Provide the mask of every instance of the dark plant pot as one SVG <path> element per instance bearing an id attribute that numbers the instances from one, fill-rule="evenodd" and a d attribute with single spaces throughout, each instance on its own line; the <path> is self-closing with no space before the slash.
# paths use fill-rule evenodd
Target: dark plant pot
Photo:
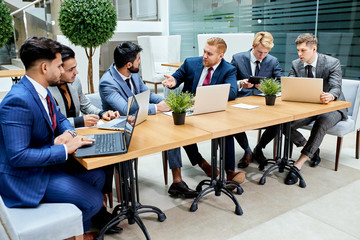
<path id="1" fill-rule="evenodd" d="M 177 125 L 184 125 L 185 121 L 185 119 L 186 113 L 172 113 L 173 117 L 174 124 Z"/>
<path id="2" fill-rule="evenodd" d="M 271 96 L 265 95 L 266 106 L 267 105 L 274 105 L 275 104 L 276 96 Z"/>

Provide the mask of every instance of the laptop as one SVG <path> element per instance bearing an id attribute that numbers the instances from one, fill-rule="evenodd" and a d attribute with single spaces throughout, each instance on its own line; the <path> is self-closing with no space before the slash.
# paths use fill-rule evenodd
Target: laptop
<path id="1" fill-rule="evenodd" d="M 148 90 L 143 92 L 136 95 L 135 96 L 136 99 L 139 107 L 139 111 L 137 119 L 135 125 L 137 125 L 146 120 L 148 115 L 149 102 L 150 96 L 150 90 Z M 109 121 L 98 126 L 99 129 L 113 130 L 124 131 L 124 123 L 126 120 L 126 116 L 121 116 L 120 118 L 116 118 Z M 129 100 L 128 102 L 128 109 L 129 107 Z"/>
<path id="2" fill-rule="evenodd" d="M 304 102 L 317 103 L 321 103 L 320 96 L 323 91 L 323 78 L 312 78 L 290 77 L 281 77 L 281 99 L 285 101 L 293 101 Z"/>
<path id="3" fill-rule="evenodd" d="M 214 112 L 218 111 L 222 111 L 226 110 L 227 106 L 228 98 L 229 96 L 230 84 L 218 84 L 216 85 L 212 85 L 197 87 L 194 107 L 190 108 L 188 112 L 187 111 L 187 116 Z"/>
<path id="4" fill-rule="evenodd" d="M 88 135 L 87 136 L 95 139 L 95 142 L 93 144 L 84 146 L 78 149 L 75 154 L 75 157 L 79 158 L 88 157 L 102 156 L 122 154 L 127 152 L 129 148 L 130 142 L 134 131 L 135 125 L 139 110 L 139 107 L 136 98 L 130 96 L 128 100 L 129 105 L 126 119 L 123 123 L 124 132 L 116 132 L 100 134 Z"/>

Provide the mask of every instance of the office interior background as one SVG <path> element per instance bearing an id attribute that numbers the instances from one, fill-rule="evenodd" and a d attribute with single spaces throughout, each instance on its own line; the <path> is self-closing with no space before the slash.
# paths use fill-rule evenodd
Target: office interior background
<path id="1" fill-rule="evenodd" d="M 192 0 L 112 0 L 118 14 L 118 23 L 114 35 L 110 41 L 99 48 L 99 57 L 94 59 L 95 70 L 94 75 L 95 83 L 112 62 L 112 52 L 115 46 L 122 41 L 137 41 L 137 36 L 146 35 L 181 35 L 181 61 L 188 57 L 199 56 L 197 40 L 197 34 L 206 33 L 255 33 L 261 31 L 268 31 L 273 35 L 275 45 L 270 53 L 278 58 L 286 76 L 291 66 L 291 61 L 297 58 L 297 53 L 294 41 L 300 33 L 309 32 L 316 34 L 319 40 L 318 51 L 338 58 L 341 62 L 343 78 L 360 80 L 360 1 L 345 0 L 341 1 L 325 0 L 295 0 L 291 1 L 281 0 L 204 0 L 200 1 Z M 56 39 L 61 33 L 58 26 L 58 17 L 61 1 L 46 1 L 40 0 L 36 5 L 14 14 L 16 42 L 3 47 L 0 51 L 0 64 L 4 70 L 9 65 L 21 66 L 21 62 L 16 60 L 17 50 L 26 37 L 33 36 L 44 36 Z M 34 1 L 25 0 L 4 0 L 12 12 L 16 11 Z M 8 84 L 2 85 L 0 91 L 5 91 L 11 88 L 11 80 Z M 82 75 L 82 70 L 80 70 L 80 80 L 87 77 Z M 86 81 L 82 80 L 84 86 Z"/>

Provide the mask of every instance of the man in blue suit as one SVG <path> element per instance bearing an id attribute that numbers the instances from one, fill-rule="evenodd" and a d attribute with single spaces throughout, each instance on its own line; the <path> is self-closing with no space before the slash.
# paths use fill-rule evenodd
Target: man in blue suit
<path id="1" fill-rule="evenodd" d="M 281 68 L 277 58 L 269 54 L 270 51 L 274 45 L 272 35 L 268 32 L 258 32 L 255 36 L 253 42 L 252 47 L 253 48 L 246 52 L 241 52 L 233 55 L 232 64 L 236 67 L 237 73 L 237 78 L 239 80 L 240 89 L 237 94 L 237 97 L 242 97 L 260 94 L 261 93 L 258 89 L 258 85 L 251 84 L 248 80 L 250 76 L 259 76 L 269 78 L 279 78 L 283 76 Z M 245 150 L 244 155 L 240 160 L 238 164 L 238 168 L 246 168 L 252 160 L 256 160 L 259 163 L 267 159 L 264 157 L 262 150 L 278 133 L 278 125 L 266 128 L 259 142 L 252 152 L 245 132 L 234 135 L 235 138 L 240 145 Z M 235 158 L 233 139 L 227 144 L 226 158 Z"/>
<path id="2" fill-rule="evenodd" d="M 183 92 L 190 92 L 196 94 L 196 89 L 203 86 L 228 83 L 231 85 L 229 93 L 229 100 L 235 99 L 237 91 L 236 80 L 236 69 L 230 64 L 223 59 L 224 54 L 227 46 L 224 40 L 217 37 L 209 38 L 204 48 L 204 53 L 202 57 L 187 58 L 182 66 L 171 76 L 165 75 L 166 79 L 162 82 L 165 87 L 172 88 L 176 88 L 182 83 L 184 83 Z M 169 194 L 176 196 L 182 193 L 183 189 L 189 188 L 182 180 L 181 175 L 181 159 L 172 159 L 169 155 L 169 165 L 172 170 L 173 178 L 173 183 L 169 189 Z M 191 144 L 193 145 L 183 146 L 193 166 L 197 164 L 201 167 L 208 176 L 211 176 L 211 167 L 198 151 L 197 144 Z M 227 180 L 232 180 L 241 183 L 245 180 L 245 176 L 243 172 L 234 172 L 235 168 L 234 159 L 228 159 L 225 164 L 225 168 L 227 173 Z"/>
<path id="3" fill-rule="evenodd" d="M 39 38 L 33 37 L 25 41 L 20 48 L 20 57 L 26 69 L 26 73 L 19 83 L 13 86 L 0 105 L 0 193 L 7 207 L 36 207 L 40 202 L 53 203 L 73 203 L 82 211 L 84 231 L 89 230 L 91 217 L 97 213 L 101 207 L 103 199 L 101 189 L 104 183 L 104 174 L 102 170 L 68 169 L 71 161 L 71 155 L 78 148 L 84 145 L 93 143 L 93 139 L 82 136 L 77 136 L 69 121 L 56 109 L 54 101 L 47 87 L 59 84 L 60 76 L 63 72 L 61 56 L 61 46 L 58 42 L 45 38 Z M 94 233 L 85 234 L 85 239 L 93 239 Z"/>
<path id="4" fill-rule="evenodd" d="M 118 111 L 123 115 L 127 115 L 128 98 L 134 95 L 148 90 L 147 86 L 143 82 L 139 74 L 140 56 L 141 47 L 131 42 L 123 42 L 114 49 L 114 62 L 103 75 L 100 81 L 99 88 L 99 92 L 102 100 L 103 110 L 111 110 Z M 170 110 L 161 96 L 151 92 L 150 95 L 150 101 L 148 113 L 150 115 L 156 114 L 157 111 L 161 112 Z"/>

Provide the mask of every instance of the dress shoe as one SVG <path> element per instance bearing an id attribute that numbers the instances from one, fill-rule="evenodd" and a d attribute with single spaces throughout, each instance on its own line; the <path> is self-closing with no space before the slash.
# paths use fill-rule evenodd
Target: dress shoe
<path id="1" fill-rule="evenodd" d="M 205 172 L 208 177 L 211 177 L 212 175 L 212 168 L 210 164 L 204 159 L 203 160 L 201 164 L 199 164 L 199 165 L 201 169 Z M 217 168 L 217 172 L 216 176 L 220 175 L 219 174 L 219 170 Z"/>
<path id="2" fill-rule="evenodd" d="M 227 176 L 227 181 L 232 181 L 236 182 L 240 184 L 244 182 L 245 180 L 245 173 L 243 172 L 235 172 L 231 170 L 229 170 Z"/>
<path id="3" fill-rule="evenodd" d="M 98 236 L 98 232 L 87 232 L 83 234 L 83 240 L 93 240 Z"/>
<path id="4" fill-rule="evenodd" d="M 316 167 L 321 161 L 321 159 L 319 153 L 320 155 L 320 149 L 318 148 L 316 152 L 315 151 L 313 158 L 312 156 L 310 166 L 312 167 Z"/>
<path id="5" fill-rule="evenodd" d="M 238 168 L 244 168 L 248 167 L 248 166 L 252 160 L 252 154 L 247 153 L 245 152 L 243 156 L 239 161 L 238 166 Z"/>
<path id="6" fill-rule="evenodd" d="M 285 184 L 288 185 L 292 185 L 297 183 L 298 182 L 298 178 L 295 172 L 291 171 L 290 171 L 287 176 L 285 180 Z M 298 171 L 300 171 L 295 165 L 294 168 L 298 169 Z"/>
<path id="7" fill-rule="evenodd" d="M 169 189 L 168 192 L 170 195 L 177 197 L 180 195 L 184 196 L 186 198 L 194 198 L 198 196 L 199 192 L 196 191 L 189 188 L 187 184 L 183 181 L 176 183 L 172 183 L 172 184 Z"/>
<path id="8" fill-rule="evenodd" d="M 262 151 L 261 148 L 254 148 L 253 154 L 252 155 L 252 159 L 256 161 L 257 163 L 261 164 L 266 162 L 266 160 L 267 160 Z"/>
<path id="9" fill-rule="evenodd" d="M 105 207 L 101 208 L 99 212 L 92 218 L 92 222 L 100 229 L 101 229 L 109 222 L 113 219 L 113 218 L 112 214 L 107 211 Z M 104 233 L 109 234 L 119 233 L 123 230 L 122 228 L 115 225 L 116 226 L 113 226 Z"/>

